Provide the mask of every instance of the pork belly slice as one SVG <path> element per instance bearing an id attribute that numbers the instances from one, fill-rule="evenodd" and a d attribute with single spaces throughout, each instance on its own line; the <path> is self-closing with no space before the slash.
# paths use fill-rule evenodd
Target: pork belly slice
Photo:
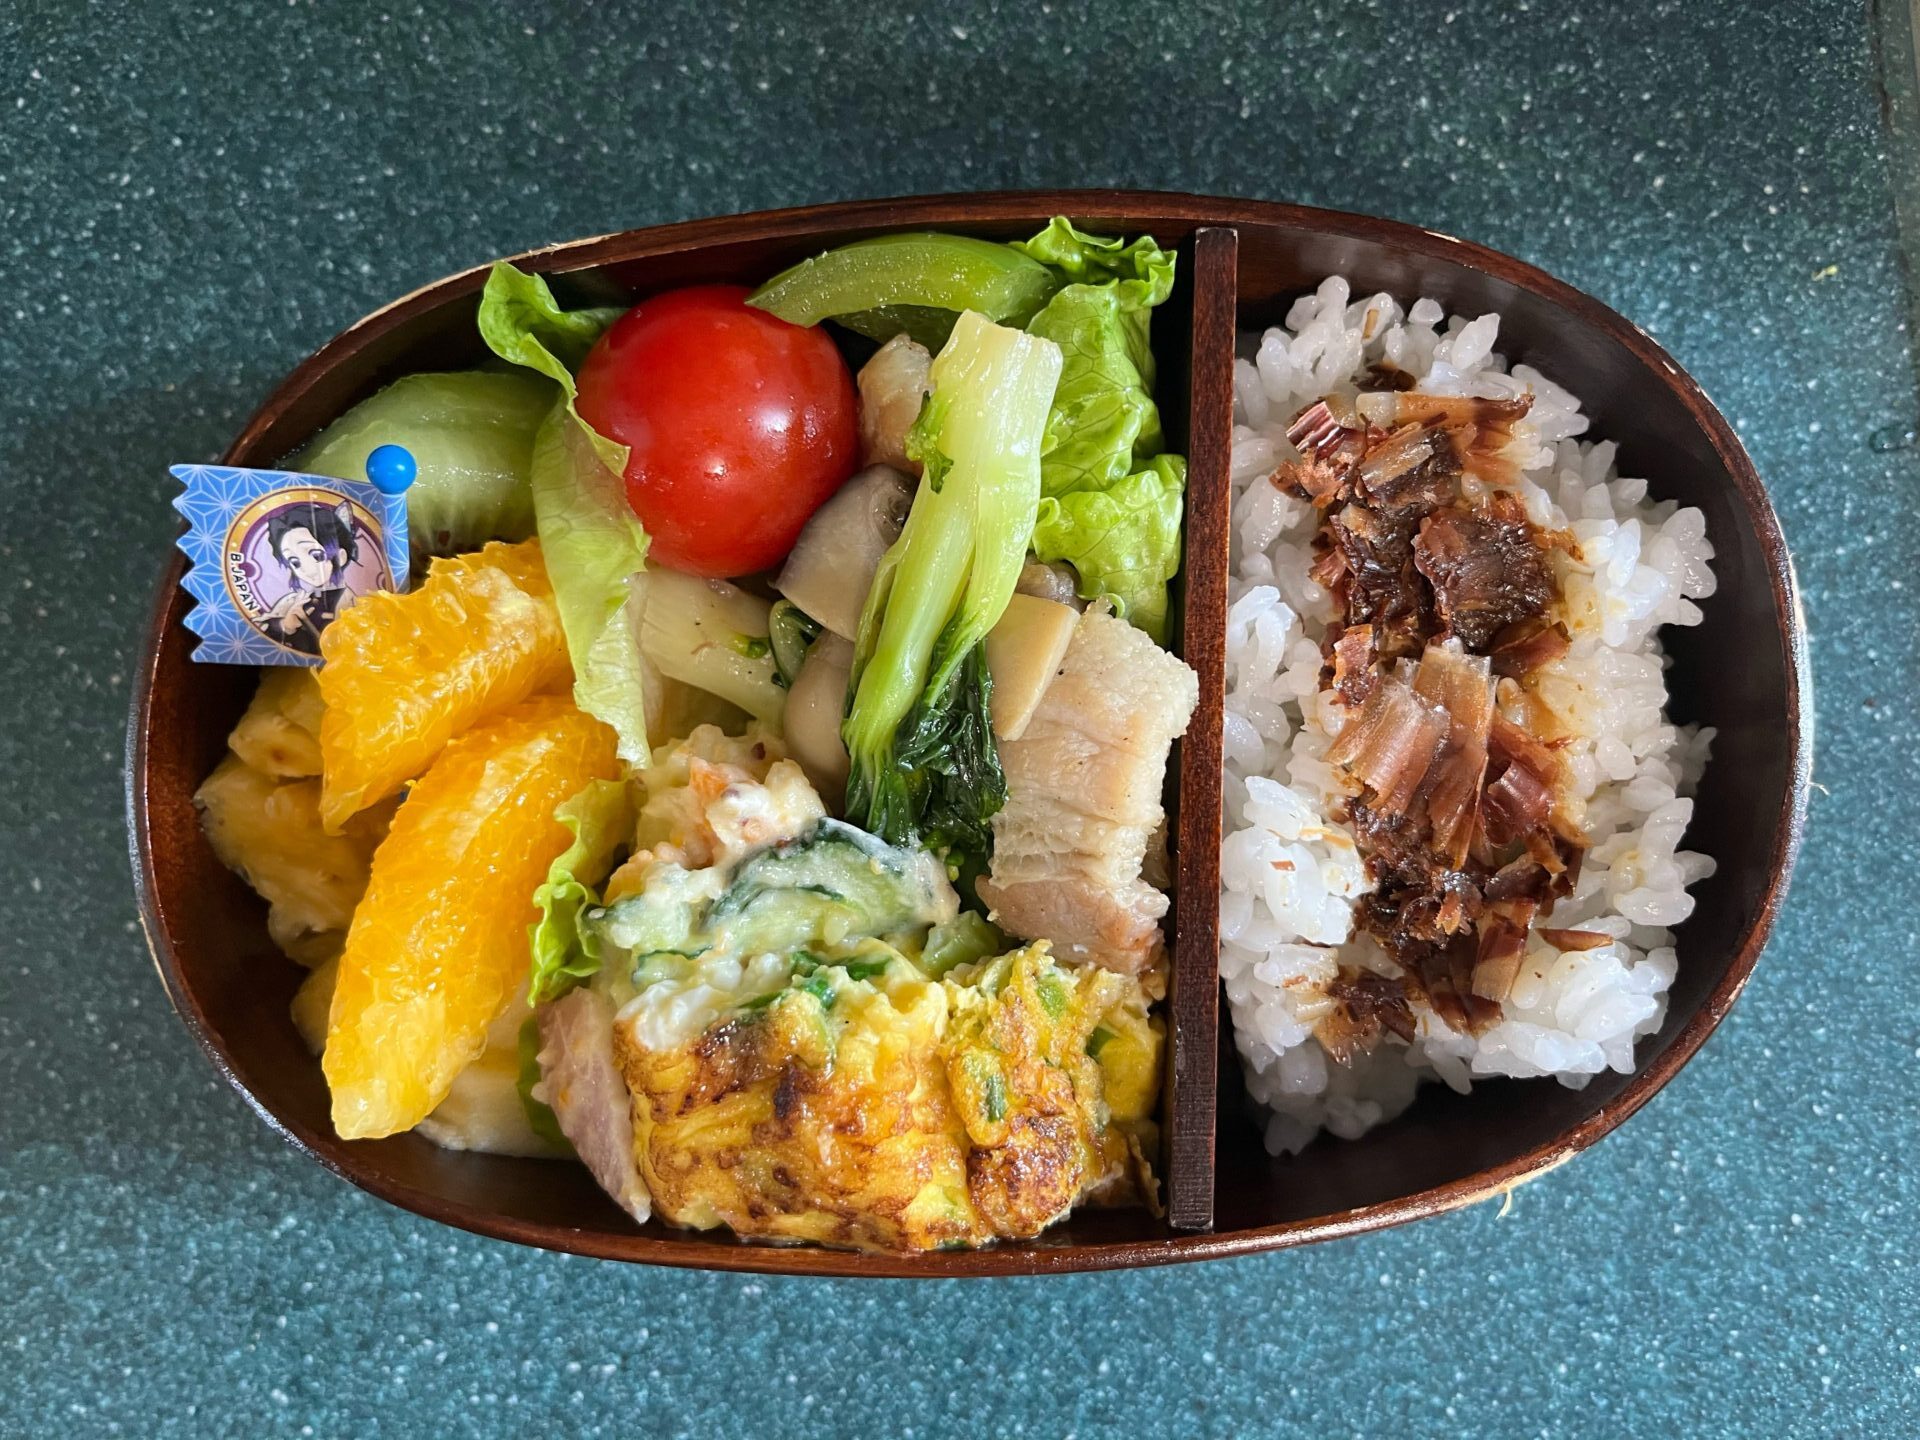
<path id="1" fill-rule="evenodd" d="M 979 882 L 977 891 L 1003 929 L 1023 939 L 1049 939 L 1061 958 L 1135 975 L 1155 962 L 1165 945 L 1160 922 L 1168 907 L 1167 897 L 1142 878 L 1143 859 L 1163 816 L 1161 800 L 1171 743 L 1186 730 L 1198 697 L 1195 672 L 1138 630 L 1097 604 L 1083 614 L 1061 665 L 1021 738 L 1000 747 L 1009 790 L 1009 802 L 993 820 L 995 851 L 990 874 Z"/>
<path id="2" fill-rule="evenodd" d="M 580 986 L 538 1011 L 540 1046 L 537 1058 L 543 1076 L 532 1093 L 552 1109 L 560 1128 L 598 1183 L 622 1209 L 644 1224 L 651 1212 L 650 1193 L 636 1166 L 632 1098 L 616 1064 L 613 1045 L 614 1010 L 610 1001 L 589 987 Z"/>

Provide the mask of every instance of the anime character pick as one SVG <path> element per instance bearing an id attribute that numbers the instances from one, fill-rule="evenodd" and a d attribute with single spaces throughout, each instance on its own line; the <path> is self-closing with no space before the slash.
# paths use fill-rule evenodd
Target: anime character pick
<path id="1" fill-rule="evenodd" d="M 202 639 L 192 658 L 212 663 L 319 665 L 324 629 L 360 597 L 377 590 L 404 590 L 409 570 L 405 492 L 417 473 L 413 456 L 402 447 L 385 444 L 368 455 L 365 482 L 282 471 L 206 465 L 176 465 L 170 471 L 184 486 L 174 503 L 188 525 L 178 544 L 190 563 L 183 585 L 198 603 L 184 621 Z"/>

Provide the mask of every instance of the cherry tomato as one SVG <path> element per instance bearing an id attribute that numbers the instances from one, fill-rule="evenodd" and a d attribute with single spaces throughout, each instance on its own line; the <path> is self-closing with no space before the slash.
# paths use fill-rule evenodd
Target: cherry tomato
<path id="1" fill-rule="evenodd" d="M 578 413 L 598 430 L 631 449 L 625 476 L 629 501 L 651 536 L 650 562 L 706 577 L 735 577 L 773 568 L 787 555 L 809 517 L 852 474 L 858 460 L 857 404 L 852 376 L 824 331 L 799 327 L 745 304 L 746 287 L 711 285 L 676 290 L 645 300 L 615 322 L 588 355 L 578 374 Z"/>

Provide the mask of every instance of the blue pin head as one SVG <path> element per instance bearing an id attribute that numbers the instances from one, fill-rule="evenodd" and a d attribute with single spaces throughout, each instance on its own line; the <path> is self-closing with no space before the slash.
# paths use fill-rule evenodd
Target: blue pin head
<path id="1" fill-rule="evenodd" d="M 374 449 L 368 456 L 365 465 L 368 480 L 382 493 L 390 496 L 403 494 L 417 478 L 417 464 L 412 454 L 401 445 L 383 444 Z"/>

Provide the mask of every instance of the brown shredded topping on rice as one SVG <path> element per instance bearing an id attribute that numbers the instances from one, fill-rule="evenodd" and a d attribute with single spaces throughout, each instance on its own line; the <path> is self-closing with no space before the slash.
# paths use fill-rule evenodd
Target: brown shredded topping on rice
<path id="1" fill-rule="evenodd" d="M 1331 1054 L 1346 1059 L 1387 1033 L 1412 1038 L 1414 1000 L 1422 1000 L 1455 1029 L 1476 1031 L 1495 1021 L 1518 979 L 1532 922 L 1576 885 L 1586 842 L 1566 812 L 1566 770 L 1554 748 L 1499 713 L 1495 685 L 1519 681 L 1565 654 L 1571 637 L 1552 614 L 1561 597 L 1551 552 L 1573 544 L 1534 525 L 1509 487 L 1519 476 L 1514 430 L 1532 401 L 1417 394 L 1403 372 L 1381 372 L 1378 389 L 1353 397 L 1330 397 L 1302 411 L 1287 432 L 1302 458 L 1276 469 L 1271 482 L 1321 511 L 1312 577 L 1331 593 L 1339 615 L 1326 640 L 1323 683 L 1349 712 L 1326 757 L 1359 787 L 1345 814 L 1375 887 L 1356 907 L 1357 923 L 1401 970 L 1399 976 L 1345 973 L 1326 990 L 1335 1007 L 1315 1031 Z M 1546 930 L 1543 938 L 1567 950 L 1609 942 L 1591 932 Z"/>

